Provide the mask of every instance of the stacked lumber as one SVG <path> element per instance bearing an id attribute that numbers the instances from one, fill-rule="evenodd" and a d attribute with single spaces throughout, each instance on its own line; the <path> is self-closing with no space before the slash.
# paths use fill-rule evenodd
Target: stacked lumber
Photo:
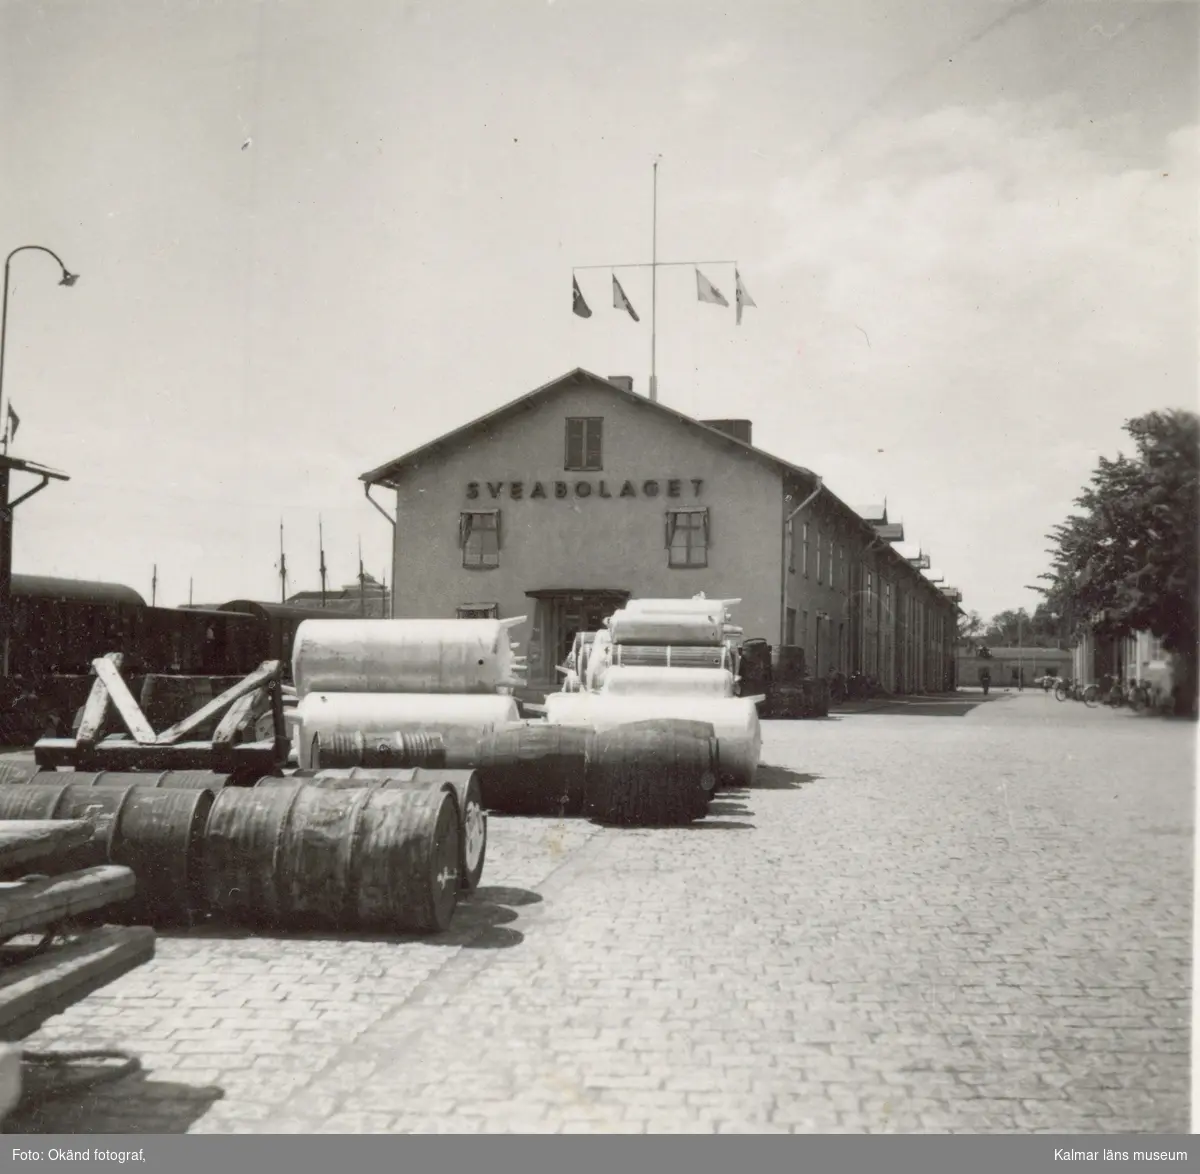
<path id="1" fill-rule="evenodd" d="M 30 821 L 0 821 L 0 1040 L 14 1041 L 33 1033 L 45 1020 L 154 956 L 155 934 L 151 928 L 109 926 L 77 931 L 78 922 L 91 922 L 135 897 L 137 882 L 130 868 L 104 864 L 80 868 L 73 867 L 86 857 L 97 829 L 91 820 Z"/>

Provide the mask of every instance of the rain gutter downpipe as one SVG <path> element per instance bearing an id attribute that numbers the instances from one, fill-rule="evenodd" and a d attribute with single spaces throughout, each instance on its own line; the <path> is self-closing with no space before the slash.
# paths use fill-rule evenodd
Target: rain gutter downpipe
<path id="1" fill-rule="evenodd" d="M 817 476 L 815 490 L 785 517 L 783 528 L 783 558 L 781 590 L 781 603 L 779 644 L 784 644 L 787 636 L 786 621 L 788 605 L 789 559 L 788 543 L 790 528 L 794 518 L 817 498 L 823 489 L 823 479 Z M 794 558 L 794 541 L 792 545 L 791 557 Z"/>
<path id="2" fill-rule="evenodd" d="M 389 609 L 390 618 L 395 618 L 396 602 L 396 533 L 397 521 L 371 496 L 372 482 L 364 482 L 365 497 L 370 503 L 388 522 L 392 529 L 393 534 L 392 545 L 392 577 L 393 581 Z"/>

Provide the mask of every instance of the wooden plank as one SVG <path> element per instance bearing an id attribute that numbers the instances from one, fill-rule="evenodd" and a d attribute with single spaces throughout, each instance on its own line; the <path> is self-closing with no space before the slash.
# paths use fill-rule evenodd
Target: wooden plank
<path id="1" fill-rule="evenodd" d="M 157 745 L 164 746 L 176 743 L 185 735 L 199 728 L 233 702 L 248 693 L 252 693 L 280 673 L 280 661 L 267 661 L 236 685 L 228 689 L 189 717 L 175 724 L 157 736 Z"/>
<path id="2" fill-rule="evenodd" d="M 146 927 L 105 927 L 80 935 L 77 939 L 25 961 L 0 970 L 0 1039 L 8 1041 L 22 1039 L 31 1034 L 47 1020 L 123 974 L 152 958 L 155 951 L 155 931 Z"/>
<path id="3" fill-rule="evenodd" d="M 264 775 L 286 760 L 286 744 L 281 752 L 274 740 L 246 742 L 225 748 L 216 748 L 209 742 L 190 742 L 159 746 L 141 746 L 127 740 L 105 739 L 89 750 L 80 750 L 73 739 L 42 739 L 38 746 L 38 764 L 47 770 L 67 765 L 81 771 L 122 770 L 186 770 L 251 771 L 257 769 Z"/>
<path id="4" fill-rule="evenodd" d="M 97 674 L 106 686 L 111 699 L 134 738 L 139 744 L 154 744 L 156 736 L 115 665 L 109 659 L 99 658 L 92 662 Z"/>
<path id="5" fill-rule="evenodd" d="M 0 883 L 0 939 L 48 927 L 68 918 L 128 900 L 136 893 L 136 878 L 130 868 L 112 865 L 101 865 L 49 878 L 11 883 Z"/>
<path id="6" fill-rule="evenodd" d="M 76 741 L 85 746 L 94 745 L 99 736 L 109 709 L 110 695 L 104 680 L 97 675 L 86 703 L 76 737 Z M 107 654 L 105 659 L 111 662 L 116 670 L 120 670 L 123 664 L 123 654 L 119 652 Z"/>
<path id="7" fill-rule="evenodd" d="M 215 748 L 225 748 L 231 746 L 238 729 L 256 707 L 265 701 L 265 688 L 260 688 L 235 700 L 214 731 L 212 743 Z"/>
<path id="8" fill-rule="evenodd" d="M 88 820 L 2 820 L 0 824 L 0 872 L 9 873 L 15 868 L 23 867 L 31 862 L 51 859 L 91 843 L 95 830 L 94 825 Z"/>

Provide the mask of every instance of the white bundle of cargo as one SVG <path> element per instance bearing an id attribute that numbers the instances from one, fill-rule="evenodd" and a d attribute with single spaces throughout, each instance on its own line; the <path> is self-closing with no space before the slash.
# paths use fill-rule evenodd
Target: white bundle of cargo
<path id="1" fill-rule="evenodd" d="M 665 696 L 734 697 L 734 675 L 725 668 L 678 668 L 662 666 L 621 666 L 613 663 L 605 672 L 601 688 L 602 694 L 611 695 L 655 694 Z"/>
<path id="2" fill-rule="evenodd" d="M 614 613 L 608 620 L 608 628 L 613 644 L 703 646 L 720 645 L 724 639 L 724 611 L 718 606 L 705 611 L 679 612 L 633 612 L 623 609 Z"/>
<path id="3" fill-rule="evenodd" d="M 597 730 L 606 730 L 632 722 L 672 718 L 711 723 L 717 738 L 721 777 L 738 785 L 748 786 L 753 783 L 761 752 L 761 730 L 755 701 L 751 698 L 719 698 L 694 695 L 668 696 L 659 694 L 619 695 L 605 693 L 584 692 L 575 694 L 555 693 L 546 698 L 546 721 L 562 725 L 588 725 Z"/>
<path id="4" fill-rule="evenodd" d="M 696 597 L 675 599 L 630 599 L 623 608 L 627 612 L 637 614 L 719 614 L 724 622 L 731 619 L 730 607 L 741 599 L 710 600 L 701 595 Z"/>
<path id="5" fill-rule="evenodd" d="M 718 646 L 626 645 L 612 646 L 610 659 L 612 666 L 705 669 L 718 669 L 734 671 L 733 653 L 727 644 Z"/>
<path id="6" fill-rule="evenodd" d="M 508 695 L 321 692 L 307 692 L 298 706 L 300 729 L 298 753 L 300 768 L 309 769 L 313 739 L 317 734 L 326 742 L 335 734 L 348 733 L 381 734 L 422 732 L 442 735 L 449 754 L 457 761 L 467 761 L 482 735 L 500 725 L 517 721 L 520 715 L 516 702 Z"/>
<path id="7" fill-rule="evenodd" d="M 526 616 L 502 620 L 303 620 L 296 632 L 292 662 L 294 684 L 300 699 L 313 692 L 364 694 L 391 693 L 459 695 L 495 693 L 524 683 L 525 665 L 509 638 L 508 629 L 524 622 Z"/>

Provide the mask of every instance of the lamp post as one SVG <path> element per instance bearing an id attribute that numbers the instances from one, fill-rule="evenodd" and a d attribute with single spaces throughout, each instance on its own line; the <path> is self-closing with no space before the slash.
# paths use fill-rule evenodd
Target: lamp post
<path id="1" fill-rule="evenodd" d="M 9 669 L 9 647 L 12 619 L 11 602 L 13 511 L 18 502 L 31 494 L 26 494 L 16 502 L 10 502 L 10 475 L 13 464 L 7 457 L 10 434 L 10 408 L 4 394 L 4 377 L 11 262 L 17 254 L 24 251 L 36 251 L 48 254 L 59 266 L 62 274 L 59 284 L 68 287 L 73 286 L 79 275 L 71 273 L 58 255 L 48 248 L 38 245 L 23 245 L 12 250 L 5 258 L 3 296 L 0 305 L 0 427 L 3 437 L 3 460 L 0 460 L 0 674 L 7 678 Z M 43 477 L 42 488 L 47 482 L 49 476 L 40 469 L 36 469 Z"/>

